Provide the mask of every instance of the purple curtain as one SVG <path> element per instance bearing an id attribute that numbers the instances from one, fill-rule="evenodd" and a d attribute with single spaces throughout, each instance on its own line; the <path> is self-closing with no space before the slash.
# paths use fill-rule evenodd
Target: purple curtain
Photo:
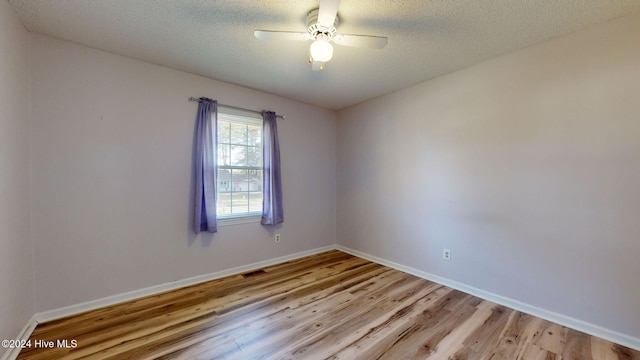
<path id="1" fill-rule="evenodd" d="M 195 208 L 194 229 L 196 234 L 202 231 L 207 231 L 211 233 L 217 232 L 216 213 L 217 155 L 217 101 L 206 98 L 200 98 L 199 101 L 196 123 L 195 146 L 195 173 L 196 177 L 195 194 Z"/>
<path id="2" fill-rule="evenodd" d="M 270 111 L 263 111 L 263 207 L 261 224 L 268 225 L 275 225 L 283 222 L 282 186 L 281 185 L 280 156 L 277 129 L 276 114 Z"/>

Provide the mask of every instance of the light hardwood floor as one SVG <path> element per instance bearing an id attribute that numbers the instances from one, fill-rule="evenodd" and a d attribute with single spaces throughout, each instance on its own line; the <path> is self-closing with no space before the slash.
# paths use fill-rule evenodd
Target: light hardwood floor
<path id="1" fill-rule="evenodd" d="M 578 359 L 583 360 L 640 359 L 640 352 L 498 305 L 423 279 L 337 251 L 331 251 L 265 268 L 249 274 L 231 276 L 157 295 L 143 298 L 38 325 L 31 337 L 32 344 L 37 341 L 75 340 L 78 347 L 45 349 L 32 347 L 21 352 L 19 359 L 332 359 Z"/>

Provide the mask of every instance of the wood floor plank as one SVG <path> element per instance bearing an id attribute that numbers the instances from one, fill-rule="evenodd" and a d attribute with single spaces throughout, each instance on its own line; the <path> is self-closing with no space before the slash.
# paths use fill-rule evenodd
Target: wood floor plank
<path id="1" fill-rule="evenodd" d="M 477 309 L 473 304 L 476 299 L 471 296 L 454 290 L 445 300 L 422 311 L 418 318 L 394 341 L 392 346 L 379 357 L 382 359 L 421 359 L 428 358 L 435 350 L 442 339 L 467 319 L 473 316 Z M 454 303 L 456 306 L 449 306 Z"/>
<path id="2" fill-rule="evenodd" d="M 330 276 L 326 276 L 322 282 L 316 281 L 309 284 L 303 284 L 296 287 L 290 284 L 291 289 L 286 293 L 266 299 L 261 305 L 260 311 L 248 311 L 252 309 L 247 306 L 239 314 L 246 318 L 243 320 L 239 318 L 232 312 L 218 312 L 219 317 L 214 326 L 218 326 L 217 332 L 226 336 L 231 336 L 240 337 L 247 333 L 254 333 L 259 329 L 259 324 L 264 322 L 264 316 L 270 316 L 270 311 L 278 311 L 286 307 L 295 307 L 299 306 L 300 297 L 310 292 L 316 296 L 321 292 L 318 291 L 319 285 L 328 286 L 342 283 L 347 278 L 354 277 L 359 278 L 360 268 L 367 268 L 375 274 L 388 270 L 376 264 L 366 263 L 365 265 L 356 267 L 348 264 L 349 271 L 339 267 L 333 267 L 338 272 Z M 217 342 L 227 340 L 208 336 L 207 343 L 213 346 L 217 346 Z M 233 323 L 235 328 L 228 328 L 219 327 L 226 323 Z M 333 293 L 346 295 L 337 289 L 332 291 Z M 249 317 L 245 316 L 245 314 L 253 314 L 257 316 Z M 297 296 L 292 296 L 291 292 L 295 292 Z M 274 319 L 268 319 L 270 323 Z M 256 302 L 252 306 L 257 306 Z M 231 316 L 232 321 L 228 321 Z"/>
<path id="3" fill-rule="evenodd" d="M 454 329 L 438 343 L 434 352 L 427 358 L 432 360 L 443 359 L 447 359 L 454 356 L 454 354 L 458 353 L 465 347 L 464 340 L 468 337 L 488 319 L 492 312 L 493 304 L 485 301 L 479 301 L 479 304 L 475 306 L 476 310 L 473 314 L 462 323 Z"/>
<path id="4" fill-rule="evenodd" d="M 350 358 L 350 354 L 339 353 L 342 348 L 351 349 L 360 347 L 360 342 L 376 342 L 375 334 L 379 331 L 389 330 L 394 326 L 394 322 L 406 315 L 416 302 L 423 301 L 435 301 L 438 297 L 446 294 L 441 285 L 431 283 L 428 287 L 418 282 L 411 281 L 400 286 L 393 286 L 393 290 L 386 287 L 367 295 L 360 292 L 360 298 L 337 312 L 332 314 L 325 328 L 311 337 L 305 339 L 300 346 L 296 347 L 283 358 L 304 358 L 304 356 L 320 358 L 326 358 L 336 353 L 335 358 Z M 411 276 L 405 274 L 406 278 L 411 280 Z M 347 321 L 339 320 L 344 316 Z"/>
<path id="5" fill-rule="evenodd" d="M 525 330 L 534 319 L 532 316 L 520 312 L 514 311 L 510 315 L 506 325 L 499 337 L 499 342 L 495 348 L 490 353 L 496 358 L 513 359 L 517 358 L 517 355 L 524 346 L 526 340 L 521 335 L 525 335 Z"/>
<path id="6" fill-rule="evenodd" d="M 535 344 L 546 350 L 552 353 L 561 355 L 566 345 L 566 339 L 567 333 L 569 329 L 560 325 L 553 323 L 547 322 L 542 324 L 543 326 L 540 332 L 540 336 Z"/>
<path id="7" fill-rule="evenodd" d="M 492 312 L 488 319 L 469 337 L 463 343 L 475 353 L 482 354 L 496 348 L 499 342 L 499 337 L 513 311 L 503 306 L 497 305 L 492 308 Z"/>
<path id="8" fill-rule="evenodd" d="M 37 325 L 30 338 L 31 342 L 54 341 L 52 349 L 33 346 L 22 351 L 17 359 L 98 359 L 102 360 L 143 359 L 390 359 L 505 359 L 528 360 L 533 359 L 580 360 L 640 359 L 640 352 L 472 296 L 420 278 L 335 250 L 150 296 Z M 57 346 L 57 340 L 77 340 L 77 348 Z"/>
<path id="9" fill-rule="evenodd" d="M 521 356 L 518 357 L 517 360 L 562 360 L 562 356 L 558 354 L 555 354 L 544 349 L 532 343 L 527 343 Z M 605 359 L 610 359 L 608 358 L 602 358 Z"/>
<path id="10" fill-rule="evenodd" d="M 265 288 L 261 285 L 257 286 L 254 297 L 242 295 L 245 302 L 241 312 L 231 311 L 237 307 L 235 305 L 224 309 L 216 310 L 217 319 L 209 325 L 216 328 L 214 333 L 223 334 L 223 337 L 211 336 L 212 331 L 198 333 L 202 336 L 206 336 L 208 345 L 218 346 L 220 342 L 226 342 L 228 337 L 238 337 L 245 333 L 253 333 L 256 326 L 263 321 L 265 317 L 273 316 L 266 309 L 277 313 L 291 304 L 297 297 L 290 296 L 289 292 L 295 292 L 299 295 L 311 292 L 317 294 L 318 281 L 304 281 L 304 276 L 294 279 L 290 277 L 286 288 L 290 291 L 284 292 L 276 292 L 270 296 L 264 296 Z M 362 266 L 354 266 L 354 262 L 332 267 L 331 271 L 325 273 L 322 284 L 331 284 L 341 281 L 345 278 L 357 275 L 362 267 L 370 268 L 375 267 L 381 270 L 386 270 L 376 264 L 366 263 Z M 142 346 L 146 348 L 152 348 L 155 342 L 163 342 L 167 341 L 165 332 L 160 331 L 148 338 Z M 178 337 L 183 336 L 191 330 L 187 328 L 182 330 Z M 129 353 L 122 353 L 121 356 L 130 356 Z M 255 301 L 257 297 L 261 297 L 260 301 Z M 232 323 L 232 327 L 225 326 Z M 284 282 L 278 281 L 281 286 Z"/>

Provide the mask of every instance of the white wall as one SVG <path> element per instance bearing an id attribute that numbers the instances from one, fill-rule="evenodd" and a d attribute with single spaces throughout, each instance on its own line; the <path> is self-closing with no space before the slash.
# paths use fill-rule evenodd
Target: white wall
<path id="1" fill-rule="evenodd" d="M 29 115 L 28 64 L 28 34 L 7 2 L 0 0 L 0 339 L 14 338 L 33 313 L 33 291 L 32 250 L 30 230 L 30 218 Z M 0 356 L 4 349 L 0 348 Z"/>
<path id="2" fill-rule="evenodd" d="M 33 236 L 35 247 L 35 311 L 43 311 L 155 285 L 335 244 L 335 113 L 268 94 L 130 59 L 38 35 L 32 35 L 31 59 L 33 167 Z M 197 103 L 187 102 L 190 96 L 216 98 L 220 103 L 254 109 L 270 109 L 287 117 L 279 123 L 283 172 L 285 223 L 275 229 L 255 224 L 219 227 L 219 233 L 195 236 L 192 231 L 193 194 L 192 144 Z M 282 241 L 275 245 L 273 235 L 275 230 L 282 235 Z"/>
<path id="3" fill-rule="evenodd" d="M 338 244 L 343 246 L 585 322 L 640 339 L 640 260 L 640 40 L 640 13 L 556 39 L 364 103 L 338 112 Z M 442 261 L 442 248 L 452 249 L 452 261 Z"/>

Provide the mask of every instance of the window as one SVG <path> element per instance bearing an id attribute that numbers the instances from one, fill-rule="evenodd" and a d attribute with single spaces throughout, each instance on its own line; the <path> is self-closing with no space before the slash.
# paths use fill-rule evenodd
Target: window
<path id="1" fill-rule="evenodd" d="M 241 113 L 233 113 L 225 111 L 218 113 L 217 159 L 218 161 L 216 210 L 218 219 L 229 219 L 252 216 L 260 216 L 262 211 L 262 178 L 263 174 L 262 165 L 262 118 L 257 115 Z"/>

